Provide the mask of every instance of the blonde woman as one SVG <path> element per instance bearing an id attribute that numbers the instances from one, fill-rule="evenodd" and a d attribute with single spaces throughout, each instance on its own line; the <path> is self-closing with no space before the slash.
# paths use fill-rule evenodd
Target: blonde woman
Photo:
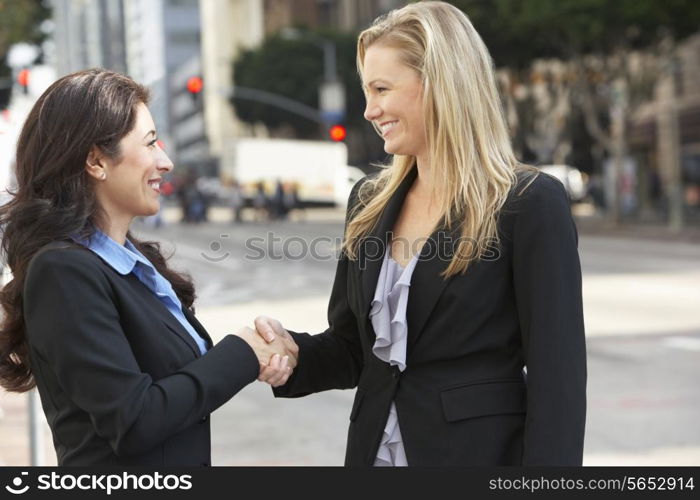
<path id="1" fill-rule="evenodd" d="M 299 365 L 286 384 L 273 390 L 278 397 L 295 397 L 330 389 L 358 388 L 351 413 L 345 464 L 349 465 L 581 465 L 585 422 L 586 361 L 577 237 L 564 188 L 554 179 L 518 163 L 513 154 L 500 105 L 489 52 L 465 14 L 444 2 L 419 2 L 389 13 L 359 35 L 357 61 L 366 96 L 365 117 L 377 128 L 394 160 L 378 176 L 360 181 L 350 197 L 343 255 L 339 262 L 328 310 L 329 328 L 319 336 L 284 331 L 278 321 L 262 316 L 255 321 L 261 335 L 291 336 L 299 347 Z"/>

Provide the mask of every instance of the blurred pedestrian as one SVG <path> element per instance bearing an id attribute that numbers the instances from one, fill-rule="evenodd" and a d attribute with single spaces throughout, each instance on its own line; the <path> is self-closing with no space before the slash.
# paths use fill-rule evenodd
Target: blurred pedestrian
<path id="1" fill-rule="evenodd" d="M 587 186 L 587 193 L 597 210 L 605 211 L 606 207 L 605 192 L 603 182 L 603 178 L 601 174 L 592 174 Z"/>
<path id="2" fill-rule="evenodd" d="M 280 179 L 278 179 L 275 184 L 275 188 L 271 202 L 271 206 L 272 218 L 276 220 L 282 220 L 286 219 L 287 213 L 287 208 L 285 202 L 285 196 L 284 187 Z"/>
<path id="3" fill-rule="evenodd" d="M 305 214 L 298 193 L 298 183 L 292 182 L 287 185 L 284 194 L 284 205 L 289 218 L 292 218 L 293 214 L 296 216 L 297 220 L 304 220 Z"/>
<path id="4" fill-rule="evenodd" d="M 242 211 L 245 205 L 245 198 L 243 192 L 242 187 L 238 181 L 234 179 L 227 182 L 226 193 L 227 200 L 232 212 L 232 222 L 239 223 L 243 222 L 242 215 Z"/>
<path id="5" fill-rule="evenodd" d="M 257 377 L 277 385 L 289 374 L 281 355 L 293 365 L 295 355 L 282 344 L 269 345 L 250 329 L 243 329 L 215 344 L 191 311 L 195 293 L 192 279 L 169 268 L 157 242 L 138 241 L 129 230 L 134 217 L 154 215 L 159 209 L 160 184 L 173 165 L 158 143 L 154 122 L 148 110 L 148 90 L 124 75 L 96 68 L 65 76 L 50 86 L 34 105 L 22 129 L 17 148 L 18 186 L 11 200 L 0 208 L 0 223 L 4 227 L 2 246 L 13 276 L 0 295 L 4 313 L 0 330 L 0 383 L 7 390 L 21 392 L 37 387 L 53 438 L 59 465 L 164 466 L 210 465 L 210 414 Z"/>
<path id="6" fill-rule="evenodd" d="M 231 198 L 230 202 L 233 213 L 233 218 L 236 223 L 243 223 L 242 212 L 245 205 L 245 198 L 242 187 L 238 181 L 234 181 L 232 188 Z"/>
<path id="7" fill-rule="evenodd" d="M 189 172 L 180 185 L 178 191 L 178 197 L 182 212 L 182 222 L 187 223 L 199 223 L 204 221 L 205 217 L 205 208 L 206 206 L 203 193 L 199 190 L 196 173 Z"/>
<path id="8" fill-rule="evenodd" d="M 197 224 L 207 221 L 207 207 L 206 196 L 199 188 L 196 182 L 194 182 L 188 185 L 186 192 L 188 211 L 187 221 Z"/>
<path id="9" fill-rule="evenodd" d="M 185 223 L 189 222 L 189 214 L 190 210 L 189 205 L 188 188 L 190 181 L 189 175 L 178 179 L 174 191 L 175 196 L 177 199 L 180 209 L 181 217 L 180 222 Z"/>
<path id="10" fill-rule="evenodd" d="M 201 204 L 201 210 L 197 221 L 205 223 L 209 221 L 209 215 L 210 207 L 220 198 L 221 192 L 221 181 L 216 177 L 199 176 L 196 181 L 198 200 Z"/>
<path id="11" fill-rule="evenodd" d="M 264 182 L 261 181 L 257 183 L 256 192 L 253 200 L 253 204 L 255 211 L 255 220 L 259 222 L 267 221 L 269 217 L 269 204 L 267 196 L 265 191 L 265 187 Z"/>
<path id="12" fill-rule="evenodd" d="M 329 328 L 318 336 L 285 331 L 277 320 L 259 316 L 255 324 L 261 335 L 291 338 L 298 344 L 300 364 L 286 384 L 273 390 L 277 397 L 297 397 L 330 389 L 358 388 L 350 415 L 345 464 L 371 466 L 582 465 L 586 399 L 586 362 L 577 235 L 564 188 L 559 181 L 515 160 L 495 81 L 493 63 L 484 44 L 464 13 L 446 2 L 414 2 L 385 16 L 359 35 L 357 58 L 366 99 L 365 118 L 375 126 L 393 160 L 379 175 L 361 180 L 350 194 L 344 244 L 328 306 Z"/>

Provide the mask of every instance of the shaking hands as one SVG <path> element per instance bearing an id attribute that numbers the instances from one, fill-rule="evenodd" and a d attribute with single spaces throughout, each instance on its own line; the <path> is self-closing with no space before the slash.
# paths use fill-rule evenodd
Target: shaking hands
<path id="1" fill-rule="evenodd" d="M 255 330 L 245 327 L 238 331 L 236 335 L 244 339 L 254 351 L 260 364 L 260 372 L 257 380 L 270 384 L 274 388 L 285 384 L 296 366 L 298 357 L 298 347 L 289 333 L 284 329 L 279 321 L 265 316 L 260 316 L 255 319 Z"/>

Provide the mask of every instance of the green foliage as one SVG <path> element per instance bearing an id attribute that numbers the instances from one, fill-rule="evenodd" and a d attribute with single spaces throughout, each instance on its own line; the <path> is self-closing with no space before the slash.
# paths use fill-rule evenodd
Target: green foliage
<path id="1" fill-rule="evenodd" d="M 318 89 L 323 80 L 323 49 L 311 39 L 316 34 L 311 32 L 302 32 L 298 39 L 290 40 L 277 35 L 271 36 L 258 48 L 242 52 L 234 63 L 234 85 L 262 90 L 290 98 L 314 108 L 318 109 Z M 336 43 L 338 77 L 345 84 L 346 94 L 347 126 L 353 126 L 362 122 L 362 111 L 364 107 L 364 99 L 355 67 L 355 34 L 320 31 L 317 35 Z M 304 138 L 317 138 L 320 130 L 319 124 L 281 109 L 261 103 L 235 98 L 233 102 L 238 117 L 248 123 L 261 122 L 273 130 L 286 124 L 293 128 L 297 136 Z"/>
<path id="2" fill-rule="evenodd" d="M 13 44 L 18 42 L 37 43 L 43 39 L 43 35 L 39 29 L 40 23 L 49 17 L 50 11 L 41 0 L 0 0 L 0 60 L 4 60 L 9 47 Z"/>
<path id="3" fill-rule="evenodd" d="M 650 45 L 664 32 L 671 32 L 678 40 L 697 31 L 700 26 L 700 3 L 695 0 L 451 0 L 453 4 L 467 13 L 489 48 L 498 66 L 522 67 L 528 65 L 532 59 L 540 57 L 556 57 L 569 58 L 577 54 L 588 53 L 609 54 L 621 47 L 644 47 Z"/>
<path id="4" fill-rule="evenodd" d="M 38 43 L 44 38 L 39 28 L 40 23 L 49 17 L 50 9 L 40 0 L 0 0 L 0 79 L 6 83 L 7 79 L 11 77 L 10 70 L 6 63 L 7 53 L 11 45 L 18 42 Z M 10 97 L 10 87 L 3 85 L 0 89 L 0 110 L 8 104 Z"/>

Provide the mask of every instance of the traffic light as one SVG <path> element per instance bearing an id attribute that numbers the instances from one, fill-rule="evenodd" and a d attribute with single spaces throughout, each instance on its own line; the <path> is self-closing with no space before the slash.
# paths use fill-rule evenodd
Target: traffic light
<path id="1" fill-rule="evenodd" d="M 197 99 L 197 98 L 203 89 L 203 81 L 201 77 L 197 76 L 193 76 L 187 80 L 186 88 L 188 92 L 189 92 L 193 99 Z"/>
<path id="2" fill-rule="evenodd" d="M 345 126 L 340 124 L 336 124 L 331 126 L 329 130 L 329 135 L 331 139 L 336 142 L 340 142 L 344 141 L 347 135 L 347 131 Z"/>
<path id="3" fill-rule="evenodd" d="M 22 69 L 17 76 L 17 83 L 22 87 L 24 95 L 28 94 L 28 89 L 30 78 L 30 71 L 27 69 Z"/>

